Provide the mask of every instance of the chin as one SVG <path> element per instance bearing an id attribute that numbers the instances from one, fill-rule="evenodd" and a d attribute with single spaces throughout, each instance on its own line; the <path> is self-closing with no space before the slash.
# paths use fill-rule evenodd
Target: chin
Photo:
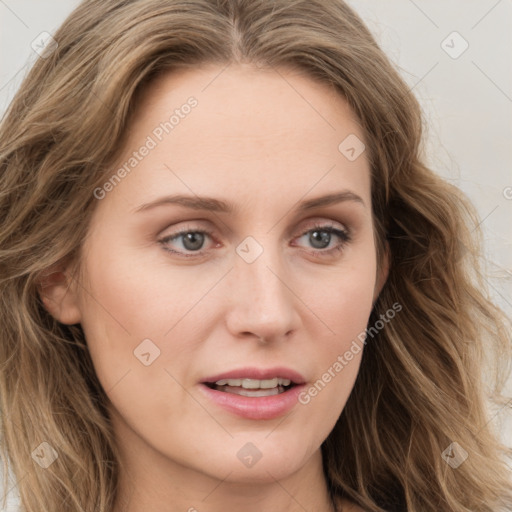
<path id="1" fill-rule="evenodd" d="M 273 442 L 269 440 L 272 434 L 268 438 L 251 435 L 241 435 L 230 441 L 228 450 L 217 453 L 210 458 L 206 472 L 212 475 L 212 468 L 215 468 L 212 476 L 216 477 L 229 475 L 225 481 L 241 483 L 271 483 L 287 477 L 301 469 L 311 458 L 312 454 L 304 452 L 304 447 L 311 445 L 305 440 L 298 439 L 292 443 L 289 437 L 286 446 L 281 439 L 277 439 Z M 220 442 L 218 447 L 223 446 Z"/>

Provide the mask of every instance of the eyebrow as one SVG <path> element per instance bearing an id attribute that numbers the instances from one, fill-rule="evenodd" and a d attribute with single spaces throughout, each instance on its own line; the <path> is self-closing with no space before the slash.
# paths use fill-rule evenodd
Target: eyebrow
<path id="1" fill-rule="evenodd" d="M 152 209 L 164 205 L 178 205 L 195 210 L 201 210 L 222 213 L 232 213 L 237 209 L 233 203 L 210 197 L 202 196 L 176 195 L 169 195 L 157 199 L 151 202 L 143 204 L 133 210 L 135 213 Z M 359 203 L 365 208 L 364 200 L 358 195 L 348 190 L 344 190 L 339 192 L 326 195 L 301 202 L 296 209 L 300 212 L 304 212 L 316 208 L 328 206 L 349 201 Z"/>

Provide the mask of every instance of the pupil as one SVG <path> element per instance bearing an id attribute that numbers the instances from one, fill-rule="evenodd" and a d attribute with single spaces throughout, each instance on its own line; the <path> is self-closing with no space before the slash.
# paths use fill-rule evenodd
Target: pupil
<path id="1" fill-rule="evenodd" d="M 324 248 L 328 246 L 330 242 L 331 234 L 325 231 L 313 231 L 310 235 L 310 240 L 312 243 L 313 247 L 318 248 Z"/>
<path id="2" fill-rule="evenodd" d="M 189 232 L 184 237 L 184 245 L 187 250 L 195 250 L 200 249 L 203 244 L 204 240 L 204 236 L 202 233 L 194 232 Z"/>

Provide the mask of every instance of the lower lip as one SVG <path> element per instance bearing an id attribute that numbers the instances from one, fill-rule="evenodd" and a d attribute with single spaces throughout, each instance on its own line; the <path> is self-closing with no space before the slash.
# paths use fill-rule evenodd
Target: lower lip
<path id="1" fill-rule="evenodd" d="M 296 385 L 284 392 L 277 395 L 262 397 L 248 397 L 226 392 L 214 390 L 204 384 L 199 384 L 203 393 L 216 404 L 226 410 L 243 418 L 257 420 L 267 420 L 276 418 L 285 414 L 293 408 L 298 402 L 298 396 L 306 384 Z"/>

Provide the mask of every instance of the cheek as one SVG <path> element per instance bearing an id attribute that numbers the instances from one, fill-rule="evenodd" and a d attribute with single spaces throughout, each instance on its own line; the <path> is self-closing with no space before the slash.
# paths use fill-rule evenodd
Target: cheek
<path id="1" fill-rule="evenodd" d="M 152 419 L 151 435 L 163 438 L 170 423 L 179 422 L 181 415 L 188 411 L 186 397 L 177 383 L 168 372 L 175 374 L 172 362 L 183 360 L 187 337 L 173 336 L 172 347 L 168 343 L 170 336 L 164 336 L 184 312 L 184 300 L 171 302 L 172 288 L 153 276 L 159 273 L 153 269 L 153 274 L 144 267 L 134 265 L 134 261 L 125 267 L 121 257 L 116 263 L 99 265 L 91 258 L 88 288 L 89 293 L 84 293 L 82 305 L 82 325 L 97 376 L 103 388 L 114 406 L 111 412 L 129 420 L 131 424 L 145 430 L 143 426 L 148 417 Z M 162 293 L 167 288 L 167 297 Z M 181 381 L 181 375 L 175 375 Z"/>
<path id="2" fill-rule="evenodd" d="M 325 422 L 318 428 L 324 428 L 326 433 L 333 427 L 349 396 L 357 377 L 364 348 L 365 333 L 372 308 L 375 285 L 376 264 L 372 252 L 368 251 L 345 268 L 333 274 L 330 280 L 323 280 L 323 290 L 311 288 L 317 292 L 308 294 L 308 304 L 316 315 L 323 322 L 322 336 L 315 345 L 315 355 L 317 372 L 314 383 L 305 389 L 299 401 L 304 405 L 318 412 Z"/>
<path id="3" fill-rule="evenodd" d="M 323 331 L 327 335 L 323 338 L 327 343 L 322 346 L 328 347 L 329 352 L 342 349 L 365 330 L 372 309 L 375 286 L 376 264 L 372 251 L 368 251 L 350 259 L 350 263 L 330 272 L 329 278 L 317 279 L 318 286 L 314 287 L 312 282 L 308 283 L 309 293 L 304 292 L 311 309 L 325 325 Z"/>
<path id="4" fill-rule="evenodd" d="M 182 286 L 176 278 L 171 279 L 162 264 L 149 261 L 140 261 L 127 251 L 126 255 L 119 255 L 115 261 L 109 261 L 101 258 L 101 254 L 89 261 L 89 277 L 87 289 L 81 309 L 85 314 L 85 323 L 89 323 L 91 329 L 103 328 L 111 333 L 118 333 L 108 339 L 129 338 L 133 341 L 153 336 L 160 337 L 171 327 L 173 319 L 176 315 L 174 309 L 178 312 L 184 300 Z M 174 297 L 181 297 L 180 301 L 170 300 Z"/>
<path id="5" fill-rule="evenodd" d="M 154 339 L 161 326 L 155 325 L 155 309 L 163 304 L 152 296 L 152 284 L 142 270 L 136 271 L 130 270 L 129 262 L 118 253 L 115 261 L 104 252 L 98 251 L 88 257 L 87 270 L 87 280 L 83 283 L 84 291 L 80 299 L 80 306 L 82 317 L 81 323 L 98 377 L 106 391 L 112 388 L 128 371 L 132 371 L 142 364 L 134 357 L 134 351 L 145 338 Z"/>
<path id="6" fill-rule="evenodd" d="M 177 361 L 186 363 L 190 352 L 196 344 L 190 342 L 201 337 L 200 327 L 202 318 L 198 317 L 211 302 L 202 299 L 223 274 L 224 269 L 209 273 L 191 281 L 191 272 L 178 268 L 171 269 L 165 258 L 144 256 L 144 250 L 117 249 L 115 258 L 109 258 L 109 250 L 97 250 L 89 254 L 87 265 L 87 280 L 83 285 L 85 290 L 81 297 L 80 307 L 82 315 L 81 322 L 96 372 L 104 389 L 108 391 L 129 372 L 131 380 L 136 374 L 138 383 L 149 389 L 162 389 L 162 383 L 157 380 L 158 371 L 147 372 L 142 355 L 150 351 L 151 369 L 174 368 Z M 97 241 L 96 247 L 108 247 L 107 242 L 103 245 Z"/>

